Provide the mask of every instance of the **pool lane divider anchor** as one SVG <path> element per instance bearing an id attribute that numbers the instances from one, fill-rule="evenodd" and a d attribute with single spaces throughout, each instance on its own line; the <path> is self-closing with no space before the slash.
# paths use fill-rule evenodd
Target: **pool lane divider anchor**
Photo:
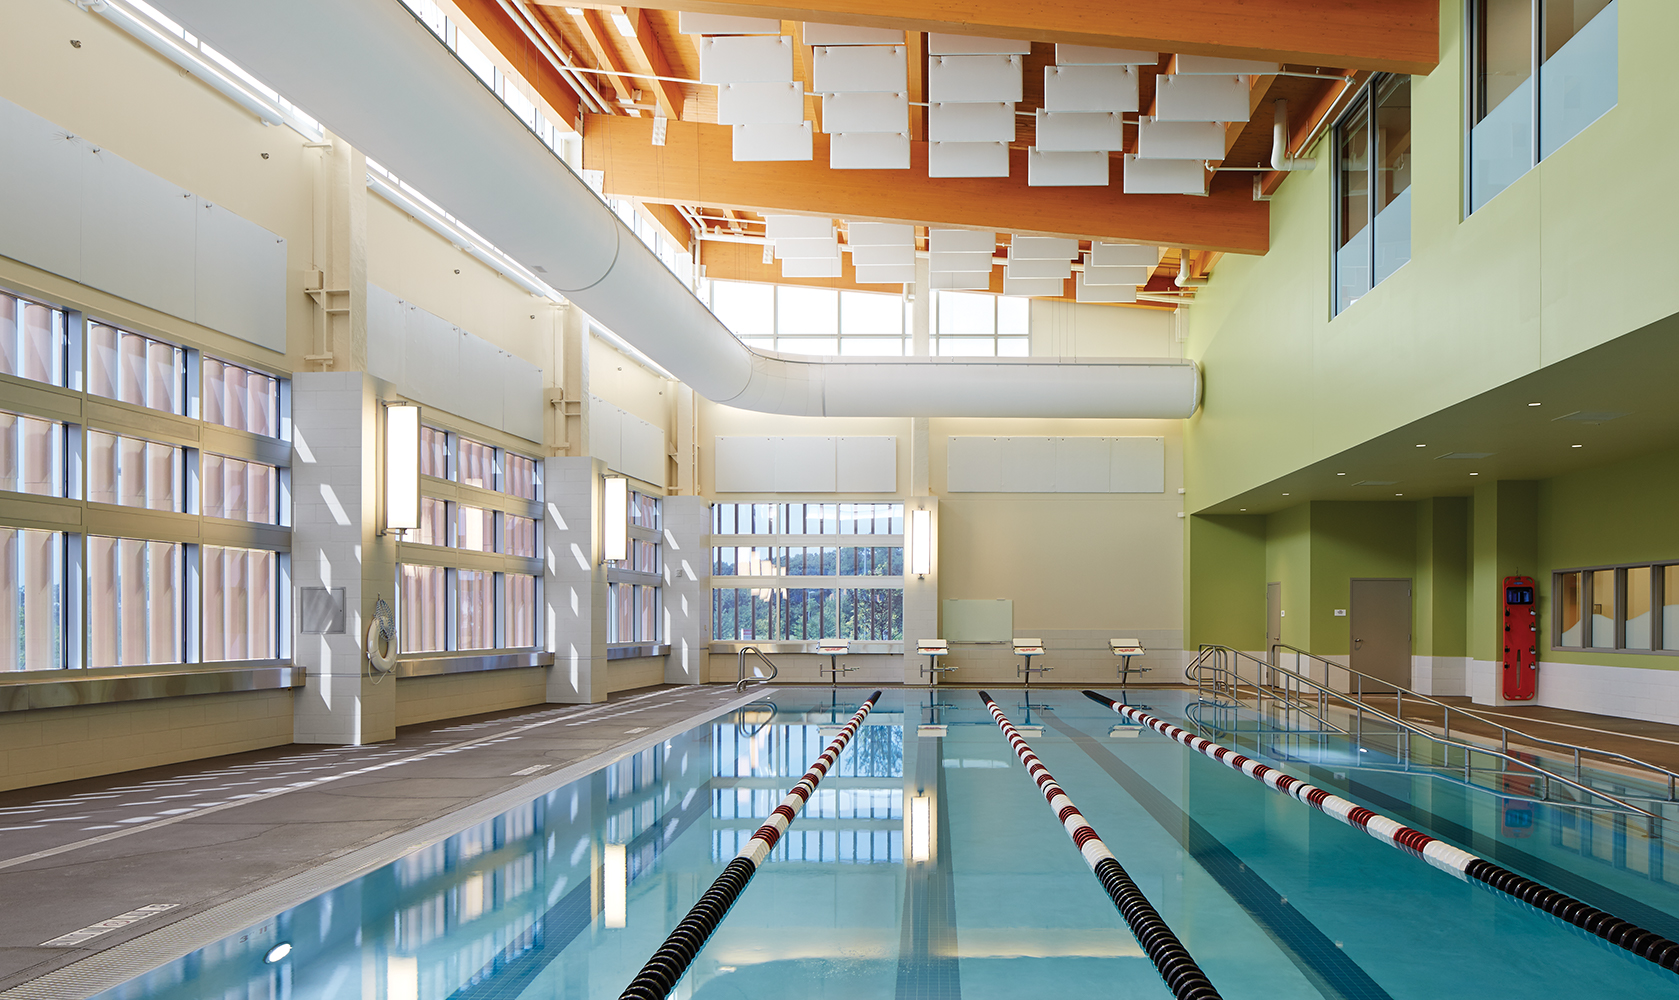
<path id="1" fill-rule="evenodd" d="M 665 1000 L 758 869 L 802 809 L 883 693 L 878 689 L 872 693 L 793 788 L 696 903 L 622 993 L 619 1000 Z"/>
<path id="2" fill-rule="evenodd" d="M 1218 992 L 1171 929 L 1145 897 L 1095 831 L 988 693 L 982 690 L 978 694 L 1050 806 L 1170 990 L 1178 1000 L 1223 1000 Z"/>
<path id="3" fill-rule="evenodd" d="M 1679 944 L 1666 938 L 1437 839 L 1383 815 L 1096 692 L 1084 690 L 1088 698 L 1183 745 L 1294 798 L 1386 844 L 1413 855 L 1446 872 L 1467 881 L 1476 881 L 1581 929 L 1668 970 L 1679 972 Z"/>

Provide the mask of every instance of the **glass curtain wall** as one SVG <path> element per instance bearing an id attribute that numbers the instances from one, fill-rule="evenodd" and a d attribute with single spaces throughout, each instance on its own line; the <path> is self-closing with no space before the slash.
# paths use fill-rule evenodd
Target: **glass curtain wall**
<path id="1" fill-rule="evenodd" d="M 830 356 L 901 356 L 911 353 L 907 340 L 909 307 L 902 295 L 895 294 L 801 286 L 724 281 L 710 281 L 707 300 L 714 314 L 748 346 L 785 353 Z"/>
<path id="2" fill-rule="evenodd" d="M 1336 314 L 1346 309 L 1410 259 L 1410 190 L 1412 169 L 1410 76 L 1382 75 L 1376 77 L 1340 121 L 1334 133 L 1337 158 L 1335 219 Z"/>

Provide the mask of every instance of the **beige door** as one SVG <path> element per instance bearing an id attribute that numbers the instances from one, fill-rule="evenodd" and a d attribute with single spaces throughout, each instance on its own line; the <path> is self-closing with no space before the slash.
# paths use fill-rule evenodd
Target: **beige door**
<path id="1" fill-rule="evenodd" d="M 1364 680 L 1364 693 L 1391 693 L 1395 686 L 1411 688 L 1411 581 L 1407 579 L 1352 579 L 1350 599 L 1351 667 L 1388 683 L 1374 685 L 1368 680 Z M 1356 677 L 1348 688 L 1358 691 Z"/>

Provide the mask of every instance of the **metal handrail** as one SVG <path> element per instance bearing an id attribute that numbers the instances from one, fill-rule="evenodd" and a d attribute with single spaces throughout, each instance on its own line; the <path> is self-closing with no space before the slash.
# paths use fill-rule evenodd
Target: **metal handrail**
<path id="1" fill-rule="evenodd" d="M 743 734 L 749 739 L 754 738 L 773 722 L 779 711 L 777 704 L 770 700 L 767 699 L 748 703 L 736 710 L 743 718 L 735 723 L 737 735 Z M 767 705 L 769 712 L 768 717 L 762 721 L 752 725 L 743 720 L 745 714 L 749 709 L 760 708 Z M 750 729 L 745 728 L 750 725 Z"/>
<path id="2" fill-rule="evenodd" d="M 1618 761 L 1636 768 L 1657 773 L 1666 779 L 1669 800 L 1679 800 L 1679 772 L 1618 752 L 1576 744 L 1571 742 L 1540 737 L 1504 725 L 1474 711 L 1452 706 L 1437 699 L 1348 667 L 1285 643 L 1271 644 L 1270 655 L 1273 665 L 1277 660 L 1276 651 L 1282 649 L 1345 671 L 1358 679 L 1358 700 L 1363 701 L 1363 681 L 1366 677 L 1382 685 L 1395 688 L 1396 697 L 1396 715 L 1402 717 L 1405 697 L 1436 706 L 1442 710 L 1442 733 L 1449 737 L 1451 713 L 1455 712 L 1500 731 L 1500 749 L 1508 751 L 1512 734 L 1521 742 L 1539 744 L 1560 748 L 1572 752 L 1576 779 L 1582 776 L 1582 753 Z"/>
<path id="3" fill-rule="evenodd" d="M 776 664 L 772 661 L 755 646 L 747 645 L 739 650 L 737 659 L 738 679 L 735 685 L 737 692 L 743 692 L 751 682 L 756 681 L 767 684 L 778 677 L 779 670 Z M 771 669 L 771 673 L 767 676 L 755 673 L 749 677 L 746 673 L 746 655 L 750 652 Z"/>
<path id="4" fill-rule="evenodd" d="M 1222 662 L 1227 657 L 1239 662 L 1246 659 L 1262 669 L 1280 673 L 1316 689 L 1318 706 L 1314 719 L 1322 727 L 1334 729 L 1363 742 L 1363 715 L 1367 713 L 1394 726 L 1447 747 L 1455 746 L 1463 750 L 1465 779 L 1469 778 L 1473 753 L 1480 753 L 1533 772 L 1544 781 L 1548 799 L 1549 782 L 1555 780 L 1588 796 L 1608 801 L 1621 808 L 1654 818 L 1654 814 L 1627 801 L 1510 754 L 1505 750 L 1465 742 L 1437 733 L 1357 700 L 1308 676 L 1229 647 L 1210 644 L 1200 647 L 1219 651 L 1212 659 L 1216 674 L 1228 674 L 1234 679 L 1230 688 L 1235 693 L 1241 682 L 1240 673 Z M 1255 690 L 1261 712 L 1267 694 L 1293 709 L 1311 714 L 1311 710 L 1287 697 L 1288 689 L 1265 683 L 1262 676 L 1256 672 Z M 1357 713 L 1357 731 L 1350 731 L 1328 720 L 1326 709 L 1328 700 L 1342 702 Z M 1202 677 L 1208 657 L 1199 654 L 1193 662 L 1199 698 L 1202 691 Z M 1339 664 L 1316 657 L 1321 661 L 1340 668 Z M 1216 692 L 1219 677 L 1213 677 Z M 1285 692 L 1280 699 L 1277 691 Z"/>

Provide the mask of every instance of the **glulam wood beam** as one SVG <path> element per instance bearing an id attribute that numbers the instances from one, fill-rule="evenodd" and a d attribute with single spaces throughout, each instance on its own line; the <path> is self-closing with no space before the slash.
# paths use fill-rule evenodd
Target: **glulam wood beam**
<path id="1" fill-rule="evenodd" d="M 1318 66 L 1351 66 L 1364 69 L 1414 74 L 1428 74 L 1439 62 L 1439 0 L 1027 0 L 940 0 L 936 3 L 906 4 L 899 0 L 802 0 L 799 6 L 746 0 L 653 0 L 644 6 L 667 9 L 953 33 L 1255 59 Z"/>
<path id="2" fill-rule="evenodd" d="M 602 15 L 600 10 L 593 8 L 579 8 L 572 15 L 598 69 L 612 71 L 607 76 L 607 80 L 617 95 L 621 106 L 635 103 L 635 92 L 640 89 L 632 79 L 621 74 L 633 72 L 616 51 L 610 40 L 617 31 Z"/>
<path id="3" fill-rule="evenodd" d="M 645 10 L 640 8 L 628 8 L 624 11 L 634 29 L 634 36 L 626 39 L 648 76 L 675 77 Z M 650 84 L 659 106 L 669 120 L 680 120 L 685 96 L 679 85 L 668 80 L 644 81 Z"/>
<path id="4" fill-rule="evenodd" d="M 602 171 L 606 193 L 651 201 L 770 213 L 818 214 L 858 221 L 906 221 L 924 225 L 975 228 L 1014 233 L 1149 243 L 1250 254 L 1265 254 L 1269 244 L 1269 207 L 1253 200 L 1250 179 L 1220 177 L 1207 197 L 1172 195 L 1125 195 L 1120 186 L 1121 159 L 1114 158 L 1113 183 L 1106 187 L 1027 187 L 1026 150 L 1012 149 L 1010 178 L 928 178 L 926 143 L 912 143 L 909 170 L 833 170 L 828 167 L 828 135 L 817 133 L 812 161 L 733 162 L 731 128 L 703 123 L 670 122 L 663 147 L 651 145 L 652 120 L 609 116 L 587 116 L 584 167 Z"/>
<path id="5" fill-rule="evenodd" d="M 526 34 L 496 0 L 456 0 L 456 6 L 461 12 L 509 64 L 531 85 L 557 116 L 556 124 L 569 131 L 575 126 L 579 110 L 579 97 L 554 63 Z"/>

